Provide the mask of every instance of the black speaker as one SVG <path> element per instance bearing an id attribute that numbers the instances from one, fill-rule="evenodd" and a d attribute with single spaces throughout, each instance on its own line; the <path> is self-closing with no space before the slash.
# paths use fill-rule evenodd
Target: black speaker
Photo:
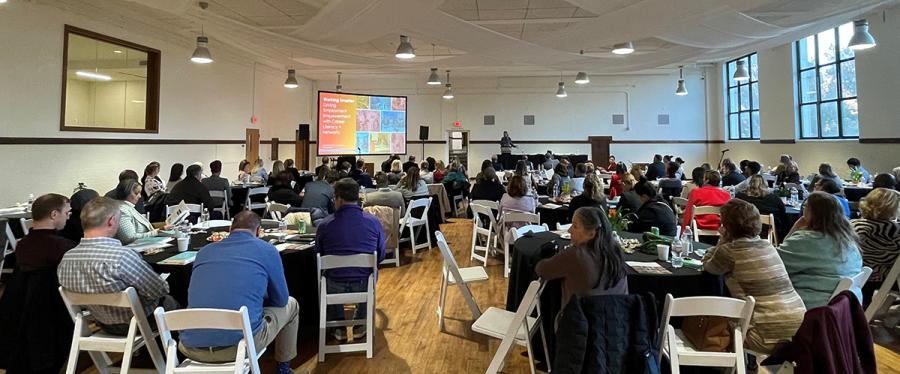
<path id="1" fill-rule="evenodd" d="M 429 127 L 427 126 L 420 126 L 419 137 L 419 139 L 423 141 L 428 140 L 429 135 Z"/>
<path id="2" fill-rule="evenodd" d="M 309 124 L 299 124 L 298 129 L 298 139 L 301 140 L 310 140 L 310 131 Z"/>

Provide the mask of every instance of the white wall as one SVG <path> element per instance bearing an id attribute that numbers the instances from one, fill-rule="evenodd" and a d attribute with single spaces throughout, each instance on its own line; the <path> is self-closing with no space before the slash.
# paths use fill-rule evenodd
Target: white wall
<path id="1" fill-rule="evenodd" d="M 297 123 L 309 123 L 315 118 L 311 95 L 312 82 L 300 78 L 301 88 L 290 90 L 283 87 L 284 73 L 278 70 L 234 59 L 219 58 L 211 65 L 195 65 L 188 61 L 191 51 L 189 44 L 175 45 L 148 35 L 135 34 L 119 27 L 66 13 L 58 9 L 29 2 L 9 2 L 0 12 L 0 65 L 0 114 L 0 137 L 226 140 L 243 140 L 246 127 L 259 127 L 263 141 L 277 135 L 283 141 L 292 139 Z M 162 53 L 159 134 L 138 134 L 59 131 L 63 33 L 65 23 L 159 49 Z M 6 174 L 11 176 L 0 194 L 0 207 L 25 199 L 29 193 L 39 194 L 57 192 L 68 195 L 79 181 L 103 193 L 114 187 L 119 170 L 129 168 L 141 173 L 148 162 L 155 160 L 162 164 L 166 176 L 171 163 L 209 162 L 217 158 L 224 162 L 224 174 L 230 178 L 236 174 L 237 164 L 244 156 L 243 146 L 236 144 L 202 145 L 0 145 L 0 156 L 5 162 Z M 254 70 L 256 74 L 255 114 L 260 120 L 256 126 L 250 125 L 253 103 Z M 293 148 L 281 148 L 281 158 L 293 157 Z M 269 156 L 269 147 L 263 144 L 259 154 L 266 160 Z"/>
<path id="2" fill-rule="evenodd" d="M 869 16 L 870 28 L 878 43 L 876 47 L 856 54 L 860 139 L 900 138 L 900 96 L 896 93 L 900 84 L 900 75 L 892 73 L 900 60 L 900 9 L 896 6 L 886 12 L 887 23 L 883 22 L 881 13 Z M 796 144 L 762 144 L 758 141 L 729 141 L 720 147 L 732 149 L 729 155 L 733 160 L 754 159 L 769 165 L 777 164 L 779 154 L 786 153 L 793 155 L 800 165 L 802 174 L 814 173 L 821 162 L 827 162 L 842 175 L 847 175 L 846 160 L 850 157 L 858 157 L 870 172 L 886 172 L 900 164 L 900 144 L 882 143 L 877 144 L 861 143 L 857 140 L 802 141 L 796 140 Z M 759 70 L 761 142 L 799 139 L 796 129 L 796 97 L 793 49 L 791 44 L 765 50 L 758 51 Z M 722 71 L 718 71 L 711 75 L 710 85 L 717 85 L 719 102 L 724 101 L 721 91 Z M 726 129 L 726 124 L 723 108 L 720 104 L 715 110 L 719 128 Z M 722 138 L 727 137 L 723 131 Z"/>

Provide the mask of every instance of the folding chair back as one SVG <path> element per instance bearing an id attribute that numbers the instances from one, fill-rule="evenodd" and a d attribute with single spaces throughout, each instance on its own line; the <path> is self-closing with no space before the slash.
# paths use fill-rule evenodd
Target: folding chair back
<path id="1" fill-rule="evenodd" d="M 534 360 L 534 356 L 530 342 L 536 326 L 541 331 L 543 339 L 543 332 L 542 319 L 540 314 L 539 299 L 544 287 L 544 281 L 535 280 L 530 283 L 514 315 L 512 315 L 507 328 L 503 333 L 501 343 L 494 355 L 485 373 L 498 373 L 502 370 L 504 362 L 512 349 L 513 344 L 526 345 L 529 352 L 532 373 L 535 373 Z M 545 359 L 550 370 L 549 355 L 547 351 L 546 342 L 544 342 Z M 524 327 L 524 341 L 522 341 L 520 332 Z M 537 318 L 529 318 L 536 310 Z M 473 331 L 477 326 L 473 325 Z"/>
<path id="2" fill-rule="evenodd" d="M 549 231 L 548 225 L 544 224 L 542 225 L 528 225 L 520 227 L 515 229 L 514 239 L 517 239 L 522 236 L 529 232 L 536 233 Z"/>
<path id="3" fill-rule="evenodd" d="M 317 254 L 317 266 L 319 298 L 319 339 L 318 362 L 324 362 L 325 354 L 346 352 L 365 351 L 368 359 L 372 357 L 373 351 L 373 333 L 375 302 L 375 284 L 377 280 L 378 264 L 377 251 L 370 254 L 342 255 L 325 255 Z M 368 278 L 368 284 L 366 292 L 328 294 L 327 289 L 325 271 L 330 269 L 345 268 L 349 267 L 361 268 L 370 267 L 372 271 Z M 365 325 L 367 333 L 365 343 L 328 345 L 325 344 L 327 328 L 332 327 L 344 328 L 356 325 Z M 366 303 L 367 312 L 365 320 L 330 321 L 326 320 L 327 305 L 337 305 Z"/>
<path id="4" fill-rule="evenodd" d="M 165 312 L 162 307 L 157 307 L 154 312 L 162 343 L 166 351 L 166 374 L 177 373 L 208 373 L 212 372 L 241 374 L 249 371 L 254 374 L 261 374 L 258 363 L 258 359 L 266 349 L 256 352 L 252 327 L 249 318 L 247 306 L 242 306 L 238 311 L 221 309 L 198 308 Z M 189 329 L 240 330 L 244 336 L 238 343 L 236 356 L 234 362 L 224 363 L 205 363 L 189 359 L 179 362 L 178 355 L 177 343 L 173 338 L 171 332 Z"/>
<path id="5" fill-rule="evenodd" d="M 711 230 L 699 229 L 697 226 L 696 217 L 702 215 L 709 215 L 711 214 L 720 215 L 720 207 L 716 206 L 694 206 L 692 212 L 691 222 L 692 230 L 695 236 L 720 236 L 718 230 Z"/>
<path id="6" fill-rule="evenodd" d="M 850 290 L 854 288 L 862 289 L 865 284 L 870 276 L 872 272 L 871 268 L 867 266 L 863 266 L 862 271 L 859 273 L 851 277 L 842 277 L 833 293 L 832 294 L 829 299 L 836 297 L 837 295 L 846 290 Z"/>
<path id="7" fill-rule="evenodd" d="M 230 215 L 228 207 L 227 194 L 226 190 L 224 189 L 220 191 L 216 191 L 212 190 L 210 192 L 210 196 L 215 199 L 222 199 L 222 205 L 219 207 L 213 208 L 213 211 L 217 211 L 221 213 L 224 219 L 230 219 Z"/>
<path id="8" fill-rule="evenodd" d="M 258 196 L 262 196 L 266 197 L 269 191 L 269 187 L 262 186 L 264 187 L 259 187 L 249 188 L 245 205 L 245 207 L 250 210 L 263 209 L 267 208 L 266 202 L 253 202 L 251 197 Z M 264 198 L 264 201 L 267 201 L 267 198 Z"/>
<path id="9" fill-rule="evenodd" d="M 33 219 L 26 219 L 22 218 L 24 219 L 20 219 L 20 224 L 22 229 L 23 235 L 23 236 L 28 234 L 33 226 Z"/>
<path id="10" fill-rule="evenodd" d="M 769 214 L 767 215 L 760 215 L 760 219 L 762 224 L 768 226 L 768 233 L 767 238 L 770 243 L 774 246 L 778 246 L 778 243 L 775 225 L 774 214 Z"/>
<path id="11" fill-rule="evenodd" d="M 444 328 L 443 318 L 444 314 L 444 305 L 446 297 L 448 285 L 455 284 L 458 286 L 475 320 L 480 317 L 481 311 L 474 299 L 474 297 L 468 287 L 468 283 L 489 280 L 488 276 L 483 267 L 479 266 L 464 268 L 460 269 L 443 234 L 439 231 L 435 233 L 439 249 L 443 258 L 442 277 L 442 282 L 440 290 L 438 310 L 437 311 L 439 319 L 439 328 L 442 332 Z"/>
<path id="12" fill-rule="evenodd" d="M 401 220 L 399 232 L 401 236 L 405 229 L 409 228 L 409 238 L 401 239 L 401 242 L 410 241 L 414 256 L 418 249 L 431 249 L 431 240 L 430 229 L 427 215 L 432 201 L 432 197 L 418 199 L 410 200 L 405 215 Z M 423 225 L 426 231 L 426 243 L 416 244 L 416 236 L 420 230 Z M 419 208 L 423 208 L 421 214 L 417 217 L 413 215 L 412 211 Z"/>
<path id="13" fill-rule="evenodd" d="M 269 214 L 274 220 L 279 221 L 284 217 L 290 208 L 290 206 L 288 205 L 270 201 L 266 203 L 266 210 Z"/>
<path id="14" fill-rule="evenodd" d="M 487 207 L 496 212 L 499 212 L 500 208 L 499 202 L 488 200 L 473 200 L 469 203 L 471 204 L 477 204 L 482 206 Z M 495 213 L 495 217 L 496 217 L 496 213 Z"/>
<path id="15" fill-rule="evenodd" d="M 872 320 L 876 313 L 880 310 L 883 305 L 891 303 L 886 303 L 890 295 L 892 288 L 895 283 L 900 289 L 900 256 L 897 257 L 893 265 L 883 280 L 882 285 L 878 290 L 876 290 L 868 307 L 865 312 L 868 321 Z"/>
<path id="16" fill-rule="evenodd" d="M 492 249 L 498 246 L 497 223 L 491 207 L 475 203 L 470 204 L 472 210 L 474 223 L 473 226 L 471 250 L 470 259 L 478 260 L 485 264 L 489 253 Z M 479 241 L 483 236 L 485 245 L 482 246 L 478 245 Z M 487 224 L 481 219 L 487 216 Z M 484 252 L 483 255 L 478 252 Z"/>
<path id="17" fill-rule="evenodd" d="M 189 212 L 193 214 L 194 213 L 199 214 L 203 212 L 203 204 L 186 204 L 187 209 L 188 207 Z M 167 205 L 166 208 L 166 213 L 167 217 L 171 213 L 178 208 L 178 205 Z"/>

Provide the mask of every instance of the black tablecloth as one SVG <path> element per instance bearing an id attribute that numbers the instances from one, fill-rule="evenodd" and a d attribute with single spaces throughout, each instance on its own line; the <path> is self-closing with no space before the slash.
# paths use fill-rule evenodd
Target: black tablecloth
<path id="1" fill-rule="evenodd" d="M 546 208 L 538 205 L 537 212 L 540 216 L 540 224 L 546 224 L 551 230 L 555 230 L 559 224 L 571 224 L 572 214 L 567 204 L 554 209 Z"/>
<path id="2" fill-rule="evenodd" d="M 522 159 L 523 154 L 520 153 L 516 154 L 498 154 L 498 160 L 503 166 L 505 170 L 514 170 L 517 162 Z M 579 163 L 583 163 L 587 162 L 589 158 L 588 155 L 582 154 L 576 155 L 555 155 L 556 160 L 562 157 L 567 157 L 573 165 L 577 165 Z M 524 156 L 526 156 L 529 162 L 533 165 L 540 165 L 544 160 L 545 154 L 529 154 Z"/>
<path id="3" fill-rule="evenodd" d="M 847 200 L 851 202 L 857 202 L 866 196 L 873 190 L 872 188 L 862 187 L 844 186 L 843 188 L 844 194 Z"/>

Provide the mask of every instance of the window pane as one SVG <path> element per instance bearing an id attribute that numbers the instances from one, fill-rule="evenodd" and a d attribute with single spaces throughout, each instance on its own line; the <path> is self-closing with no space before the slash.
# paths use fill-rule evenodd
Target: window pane
<path id="1" fill-rule="evenodd" d="M 729 117 L 729 137 L 732 139 L 737 139 L 739 138 L 738 123 L 738 115 L 736 114 L 731 114 Z"/>
<path id="2" fill-rule="evenodd" d="M 801 69 L 806 68 L 813 67 L 815 64 L 815 44 L 814 36 L 809 36 L 809 37 L 802 39 L 798 42 L 798 56 Z"/>
<path id="3" fill-rule="evenodd" d="M 755 53 L 750 56 L 750 76 L 751 81 L 757 81 L 758 79 L 758 58 L 756 53 Z"/>
<path id="4" fill-rule="evenodd" d="M 802 137 L 818 137 L 818 118 L 815 103 L 810 105 L 801 105 L 801 121 L 802 125 L 801 132 Z"/>
<path id="5" fill-rule="evenodd" d="M 839 136 L 838 121 L 837 106 L 837 102 L 831 102 L 827 103 L 822 103 L 820 107 L 821 115 L 822 137 L 835 137 Z"/>
<path id="6" fill-rule="evenodd" d="M 736 88 L 732 88 L 730 89 L 729 90 L 729 113 L 736 113 L 738 110 L 738 89 Z"/>
<path id="7" fill-rule="evenodd" d="M 856 77 L 855 64 L 855 60 L 852 60 L 841 63 L 841 93 L 842 97 L 853 97 L 857 96 Z"/>
<path id="8" fill-rule="evenodd" d="M 751 90 L 752 105 L 752 109 L 757 110 L 759 109 L 759 92 L 758 83 L 753 83 L 752 82 L 750 92 Z"/>
<path id="9" fill-rule="evenodd" d="M 829 100 L 837 98 L 837 78 L 834 64 L 833 65 L 820 68 L 820 100 Z"/>
<path id="10" fill-rule="evenodd" d="M 852 22 L 849 22 L 840 26 L 838 30 L 838 36 L 839 40 L 840 52 L 841 59 L 846 59 L 855 57 L 853 50 L 848 48 L 849 42 L 853 34 L 853 26 Z"/>
<path id="11" fill-rule="evenodd" d="M 818 34 L 818 62 L 820 65 L 835 61 L 835 34 L 834 29 L 828 29 L 830 30 L 823 31 Z"/>
<path id="12" fill-rule="evenodd" d="M 816 70 L 809 70 L 801 73 L 800 81 L 801 87 L 800 86 L 801 94 L 801 103 L 806 103 L 815 102 L 817 98 L 816 75 Z"/>
<path id="13" fill-rule="evenodd" d="M 740 108 L 743 112 L 743 110 L 750 110 L 750 106 L 749 85 L 743 85 L 739 87 L 740 91 Z"/>
<path id="14" fill-rule="evenodd" d="M 852 136 L 859 137 L 858 108 L 856 99 L 841 101 L 841 118 L 843 129 L 843 136 Z"/>
<path id="15" fill-rule="evenodd" d="M 736 69 L 736 63 L 737 62 L 733 61 L 727 64 L 727 70 L 726 72 L 727 76 L 726 78 L 728 83 L 728 87 L 733 87 L 737 85 L 737 81 L 733 80 L 732 78 Z"/>
<path id="16" fill-rule="evenodd" d="M 750 138 L 750 120 L 748 112 L 740 113 L 740 138 Z"/>
<path id="17" fill-rule="evenodd" d="M 760 136 L 760 128 L 759 113 L 758 111 L 755 111 L 751 112 L 751 125 L 752 137 L 755 138 L 759 138 Z"/>

